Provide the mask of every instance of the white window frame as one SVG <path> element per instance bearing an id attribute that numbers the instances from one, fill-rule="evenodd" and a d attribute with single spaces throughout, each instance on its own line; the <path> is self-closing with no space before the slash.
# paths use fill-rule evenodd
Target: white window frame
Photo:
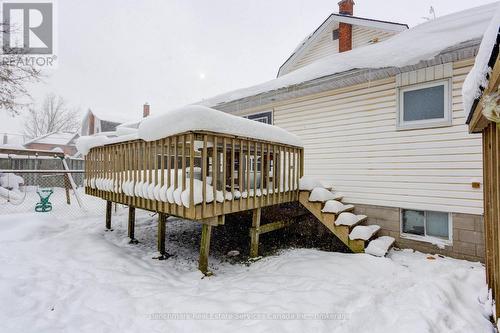
<path id="1" fill-rule="evenodd" d="M 400 208 L 400 234 L 401 238 L 425 242 L 430 243 L 437 245 L 441 245 L 452 246 L 453 242 L 453 228 L 452 213 L 448 212 L 433 211 L 433 212 L 448 213 L 448 239 L 432 236 L 427 235 L 425 230 L 426 226 L 427 212 L 431 211 L 433 210 L 429 210 L 406 208 Z M 425 219 L 424 220 L 424 236 L 407 233 L 403 231 L 403 210 L 423 211 Z"/>
<path id="2" fill-rule="evenodd" d="M 437 127 L 452 126 L 452 104 L 451 79 L 444 79 L 446 80 L 441 80 L 423 83 L 400 87 L 398 88 L 397 97 L 397 130 L 406 130 Z M 404 93 L 410 91 L 417 90 L 439 86 L 444 86 L 444 118 L 434 119 L 429 119 L 409 121 L 404 121 Z"/>

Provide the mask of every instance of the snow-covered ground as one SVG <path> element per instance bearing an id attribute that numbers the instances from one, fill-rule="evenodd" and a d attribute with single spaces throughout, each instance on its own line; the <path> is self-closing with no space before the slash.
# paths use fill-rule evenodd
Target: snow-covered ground
<path id="1" fill-rule="evenodd" d="M 410 251 L 392 251 L 386 259 L 363 254 L 345 254 L 306 249 L 290 249 L 248 265 L 241 263 L 232 264 L 223 256 L 210 257 L 215 276 L 205 278 L 197 269 L 197 249 L 190 240 L 199 237 L 200 227 L 192 222 L 169 218 L 167 225 L 167 251 L 175 256 L 165 261 L 152 260 L 156 253 L 156 217 L 138 211 L 136 234 L 141 243 L 130 245 L 126 236 L 126 210 L 119 210 L 113 218 L 114 231 L 105 233 L 103 216 L 95 212 L 85 218 L 69 218 L 64 215 L 31 213 L 0 215 L 0 332 L 290 332 L 477 332 L 492 332 L 493 328 L 488 319 L 491 307 L 488 303 L 484 268 L 481 264 L 435 256 L 433 261 L 427 255 Z"/>

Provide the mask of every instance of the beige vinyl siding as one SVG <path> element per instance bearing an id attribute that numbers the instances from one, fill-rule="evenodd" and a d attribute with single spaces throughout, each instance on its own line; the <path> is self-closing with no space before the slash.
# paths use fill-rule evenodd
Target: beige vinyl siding
<path id="1" fill-rule="evenodd" d="M 365 27 L 359 26 L 353 26 L 352 33 L 352 49 L 356 48 L 370 44 L 371 44 L 374 39 L 377 38 L 379 42 L 383 41 L 395 35 L 397 32 L 392 32 L 386 31 L 376 30 Z"/>
<path id="2" fill-rule="evenodd" d="M 274 105 L 274 124 L 299 135 L 305 144 L 305 173 L 332 183 L 335 188 L 344 194 L 346 202 L 415 209 L 476 214 L 483 214 L 482 189 L 471 189 L 472 180 L 482 182 L 482 155 L 481 136 L 468 134 L 461 96 L 461 86 L 474 61 L 469 60 L 453 64 L 452 93 L 452 126 L 400 131 L 396 130 L 396 78 L 391 78 L 291 100 Z"/>
<path id="3" fill-rule="evenodd" d="M 316 42 L 298 58 L 290 68 L 282 73 L 282 75 L 307 65 L 315 61 L 325 57 L 339 52 L 339 45 L 338 40 L 333 40 L 332 31 L 338 28 L 338 23 L 336 26 L 330 29 L 326 29 Z M 391 32 L 365 27 L 354 25 L 352 35 L 352 47 L 355 48 L 370 44 L 373 39 L 377 38 L 382 41 L 396 34 L 398 32 Z"/>
<path id="4" fill-rule="evenodd" d="M 324 32 L 322 36 L 317 40 L 315 44 L 306 51 L 300 58 L 295 61 L 294 65 L 290 67 L 289 72 L 305 66 L 317 60 L 325 57 L 329 55 L 334 54 L 339 52 L 339 45 L 338 40 L 333 40 L 332 31 L 338 28 L 338 24 L 337 27 L 328 30 Z"/>

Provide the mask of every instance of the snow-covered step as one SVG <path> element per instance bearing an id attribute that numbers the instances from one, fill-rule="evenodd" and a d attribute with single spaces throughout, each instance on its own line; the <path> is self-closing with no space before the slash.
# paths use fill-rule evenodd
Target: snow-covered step
<path id="1" fill-rule="evenodd" d="M 365 253 L 381 257 L 386 255 L 389 249 L 393 244 L 396 240 L 392 237 L 388 236 L 381 236 L 369 242 L 369 243 L 365 250 Z"/>
<path id="2" fill-rule="evenodd" d="M 350 240 L 362 240 L 366 241 L 373 237 L 380 229 L 380 226 L 376 225 L 361 226 L 359 225 L 355 227 L 354 227 L 352 231 L 350 232 L 349 237 Z"/>
<path id="3" fill-rule="evenodd" d="M 308 176 L 304 176 L 299 179 L 299 189 L 302 191 L 311 191 L 315 188 L 330 188 L 329 186 L 325 186 L 325 184 L 319 180 L 315 178 Z"/>
<path id="4" fill-rule="evenodd" d="M 328 213 L 339 214 L 343 212 L 350 211 L 354 209 L 354 206 L 350 204 L 345 205 L 339 201 L 335 200 L 328 200 L 322 210 L 323 213 Z"/>
<path id="5" fill-rule="evenodd" d="M 328 190 L 324 188 L 320 187 L 315 187 L 311 192 L 309 196 L 309 201 L 312 202 L 325 202 L 329 200 L 335 200 L 336 196 L 335 194 Z"/>
<path id="6" fill-rule="evenodd" d="M 331 192 L 334 196 L 334 200 L 341 201 L 342 201 L 342 200 L 344 196 L 343 194 L 337 191 L 331 191 Z"/>
<path id="7" fill-rule="evenodd" d="M 341 225 L 345 226 L 352 227 L 366 220 L 368 216 L 364 215 L 356 215 L 352 213 L 348 212 L 344 212 L 340 214 L 339 214 L 336 220 L 335 221 L 335 225 L 337 226 L 341 226 Z"/>

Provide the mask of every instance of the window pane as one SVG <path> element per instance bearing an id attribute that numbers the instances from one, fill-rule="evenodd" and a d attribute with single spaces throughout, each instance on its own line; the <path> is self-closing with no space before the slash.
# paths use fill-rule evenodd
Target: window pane
<path id="1" fill-rule="evenodd" d="M 403 121 L 410 121 L 430 119 L 444 119 L 444 85 L 440 85 L 438 86 L 403 92 L 403 101 L 404 99 L 403 108 Z"/>
<path id="2" fill-rule="evenodd" d="M 447 239 L 449 238 L 449 234 L 448 213 L 438 212 L 434 212 L 428 211 L 426 221 L 426 233 L 430 236 L 439 237 Z"/>
<path id="3" fill-rule="evenodd" d="M 403 210 L 403 232 L 406 233 L 425 236 L 424 227 L 424 223 L 425 219 L 424 212 L 422 211 L 407 210 Z"/>
<path id="4" fill-rule="evenodd" d="M 254 114 L 247 116 L 248 119 L 253 120 L 264 123 L 271 124 L 272 116 L 272 112 L 261 112 L 263 113 Z"/>

